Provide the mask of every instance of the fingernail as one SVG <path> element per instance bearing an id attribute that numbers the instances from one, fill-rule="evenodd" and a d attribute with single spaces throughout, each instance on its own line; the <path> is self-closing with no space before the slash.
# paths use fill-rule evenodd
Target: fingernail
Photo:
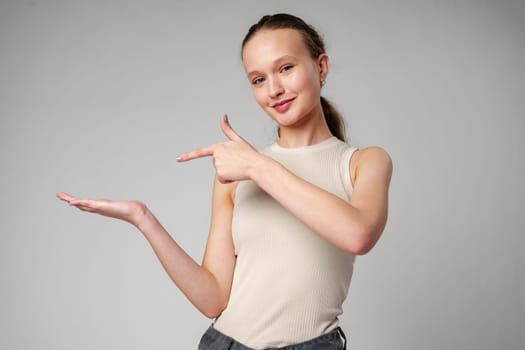
<path id="1" fill-rule="evenodd" d="M 225 122 L 228 123 L 229 123 L 228 117 L 226 113 L 224 116 L 225 117 L 223 117 Z"/>
<path id="2" fill-rule="evenodd" d="M 176 161 L 178 161 L 178 162 L 182 160 L 182 156 L 178 156 L 177 158 L 176 156 Z"/>

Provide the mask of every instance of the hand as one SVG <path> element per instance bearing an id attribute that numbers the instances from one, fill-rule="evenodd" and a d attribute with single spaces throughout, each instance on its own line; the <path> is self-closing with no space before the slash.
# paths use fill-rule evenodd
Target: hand
<path id="1" fill-rule="evenodd" d="M 116 201 L 104 199 L 98 199 L 94 200 L 90 199 L 82 199 L 76 198 L 68 194 L 61 192 L 57 193 L 58 198 L 83 211 L 94 213 L 109 217 L 120 219 L 128 222 L 136 226 L 137 226 L 138 221 L 147 211 L 147 207 L 142 203 L 138 201 Z"/>
<path id="2" fill-rule="evenodd" d="M 213 157 L 213 162 L 216 172 L 218 180 L 222 183 L 230 183 L 230 182 L 250 179 L 250 173 L 253 168 L 256 161 L 260 154 L 246 141 L 233 130 L 229 123 L 226 114 L 221 121 L 221 129 L 228 139 L 227 141 L 218 143 L 183 154 L 177 158 L 177 162 L 183 162 L 195 159 L 209 156 Z"/>

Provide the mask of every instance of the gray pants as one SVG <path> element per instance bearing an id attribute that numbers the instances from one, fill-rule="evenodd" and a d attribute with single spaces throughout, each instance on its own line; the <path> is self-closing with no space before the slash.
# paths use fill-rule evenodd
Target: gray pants
<path id="1" fill-rule="evenodd" d="M 337 328 L 337 329 L 329 333 L 320 336 L 302 343 L 279 348 L 272 348 L 270 349 L 291 350 L 342 350 L 346 349 L 346 338 L 341 328 Z M 255 350 L 248 347 L 227 336 L 210 326 L 201 339 L 198 350 Z"/>

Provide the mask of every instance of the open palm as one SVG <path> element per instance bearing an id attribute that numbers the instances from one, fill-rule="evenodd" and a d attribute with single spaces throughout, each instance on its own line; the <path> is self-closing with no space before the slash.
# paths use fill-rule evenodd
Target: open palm
<path id="1" fill-rule="evenodd" d="M 104 199 L 80 199 L 63 192 L 56 193 L 58 198 L 83 211 L 99 214 L 105 216 L 120 219 L 135 224 L 138 217 L 146 212 L 146 206 L 142 202 L 131 200 L 120 201 Z"/>

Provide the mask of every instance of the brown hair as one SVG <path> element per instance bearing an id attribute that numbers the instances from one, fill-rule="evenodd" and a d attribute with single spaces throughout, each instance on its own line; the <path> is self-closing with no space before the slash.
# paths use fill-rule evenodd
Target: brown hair
<path id="1" fill-rule="evenodd" d="M 280 13 L 272 15 L 265 15 L 255 24 L 251 26 L 243 40 L 241 49 L 243 49 L 247 42 L 259 31 L 263 29 L 292 29 L 296 30 L 300 33 L 312 59 L 317 60 L 319 56 L 325 52 L 325 45 L 319 33 L 310 25 L 305 22 L 300 18 L 289 14 Z M 331 103 L 325 98 L 321 96 L 321 106 L 329 129 L 332 134 L 342 141 L 346 142 L 344 119 Z"/>

